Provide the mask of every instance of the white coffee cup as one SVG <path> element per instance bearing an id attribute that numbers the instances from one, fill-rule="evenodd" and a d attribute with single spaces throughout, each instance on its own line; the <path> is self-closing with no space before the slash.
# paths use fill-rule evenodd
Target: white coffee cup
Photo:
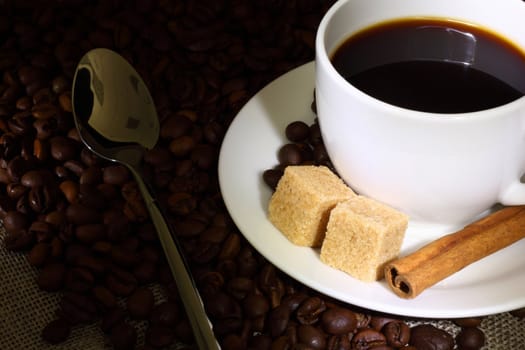
<path id="1" fill-rule="evenodd" d="M 525 97 L 495 108 L 460 114 L 440 114 L 415 111 L 387 104 L 360 91 L 344 79 L 335 69 L 330 60 L 331 55 L 342 42 L 353 34 L 374 24 L 397 18 L 426 17 L 452 19 L 481 26 L 501 35 L 525 52 L 525 1 L 515 0 L 339 0 L 326 14 L 320 24 L 316 39 L 316 97 L 318 117 L 325 146 L 338 173 L 356 192 L 383 202 L 408 214 L 413 220 L 458 225 L 471 221 L 498 203 L 509 205 L 525 204 L 525 185 L 519 180 L 525 171 Z M 525 85 L 525 76 L 518 77 Z"/>

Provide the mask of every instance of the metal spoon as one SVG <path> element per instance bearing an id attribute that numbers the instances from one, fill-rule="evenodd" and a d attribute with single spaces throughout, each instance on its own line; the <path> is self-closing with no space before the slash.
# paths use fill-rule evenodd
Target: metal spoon
<path id="1" fill-rule="evenodd" d="M 123 57 L 108 49 L 94 49 L 83 56 L 78 65 L 74 76 L 72 89 L 73 113 L 77 129 L 84 144 L 95 153 L 104 158 L 125 165 L 131 172 L 137 183 L 156 229 L 191 324 L 197 344 L 200 349 L 220 349 L 195 284 L 189 272 L 189 267 L 183 256 L 180 245 L 171 231 L 163 214 L 148 185 L 144 181 L 142 174 L 142 160 L 145 149 L 151 149 L 157 142 L 160 126 L 152 97 L 140 76 L 135 70 Z"/>

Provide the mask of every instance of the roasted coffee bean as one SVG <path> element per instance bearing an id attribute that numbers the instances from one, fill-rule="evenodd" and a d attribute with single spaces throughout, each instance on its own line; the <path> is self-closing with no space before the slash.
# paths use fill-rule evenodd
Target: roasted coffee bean
<path id="1" fill-rule="evenodd" d="M 94 185 L 98 184 L 102 182 L 103 175 L 103 171 L 100 167 L 96 166 L 88 166 L 88 167 L 84 169 L 81 173 L 79 180 L 80 185 L 81 184 Z"/>
<path id="2" fill-rule="evenodd" d="M 3 162 L 8 162 L 16 156 L 20 155 L 21 149 L 21 140 L 17 136 L 12 133 L 7 132 L 0 136 L 0 148 L 1 154 L 3 158 Z"/>
<path id="3" fill-rule="evenodd" d="M 381 332 L 368 328 L 359 331 L 354 335 L 351 341 L 353 348 L 363 350 L 373 349 L 387 344 L 386 337 Z"/>
<path id="4" fill-rule="evenodd" d="M 58 316 L 65 319 L 72 325 L 83 324 L 89 324 L 96 320 L 97 316 L 97 308 L 95 302 L 90 297 L 83 294 L 69 291 L 63 295 L 59 306 L 59 310 L 56 311 Z"/>
<path id="5" fill-rule="evenodd" d="M 388 345 L 395 347 L 402 347 L 407 345 L 410 339 L 410 330 L 409 326 L 405 323 L 400 321 L 393 321 L 388 323 L 383 327 L 382 332 L 386 337 Z"/>
<path id="6" fill-rule="evenodd" d="M 29 263 L 33 266 L 42 266 L 47 260 L 50 257 L 51 253 L 51 249 L 48 243 L 44 242 L 40 242 L 33 246 L 29 253 L 28 254 L 27 258 Z"/>
<path id="7" fill-rule="evenodd" d="M 145 262 L 150 262 L 154 264 L 156 264 L 160 259 L 162 254 L 159 248 L 155 246 L 151 245 L 143 245 L 141 248 L 140 255 L 141 259 Z"/>
<path id="8" fill-rule="evenodd" d="M 113 165 L 104 168 L 102 176 L 104 183 L 120 186 L 126 183 L 130 180 L 130 174 L 129 170 L 125 167 L 121 165 Z"/>
<path id="9" fill-rule="evenodd" d="M 78 203 L 92 209 L 96 211 L 103 211 L 107 208 L 108 204 L 104 195 L 98 190 L 96 186 L 89 184 L 80 184 L 79 186 Z"/>
<path id="10" fill-rule="evenodd" d="M 222 244 L 222 246 L 217 258 L 220 260 L 232 259 L 237 256 L 241 248 L 241 235 L 234 233 L 230 233 L 227 237 Z"/>
<path id="11" fill-rule="evenodd" d="M 53 136 L 56 131 L 57 127 L 56 120 L 54 119 L 38 119 L 33 122 L 33 125 L 36 131 L 36 135 L 37 139 L 42 141 L 46 140 L 45 147 L 46 145 L 46 156 L 50 154 L 50 148 L 47 142 L 48 139 Z M 47 160 L 47 157 L 44 159 Z"/>
<path id="12" fill-rule="evenodd" d="M 457 325 L 461 327 L 478 327 L 481 323 L 483 319 L 482 317 L 468 317 L 470 318 L 466 318 L 454 319 L 453 322 Z"/>
<path id="13" fill-rule="evenodd" d="M 266 184 L 271 188 L 269 189 L 275 190 L 277 187 L 277 185 L 283 174 L 283 170 L 279 169 L 268 169 L 263 172 L 263 179 Z"/>
<path id="14" fill-rule="evenodd" d="M 131 226 L 130 221 L 126 215 L 122 211 L 118 210 L 107 210 L 103 215 L 103 222 L 106 227 L 107 236 L 110 241 L 120 241 L 129 235 L 131 231 Z"/>
<path id="15" fill-rule="evenodd" d="M 62 193 L 69 203 L 77 203 L 78 201 L 79 190 L 79 186 L 77 182 L 70 180 L 66 180 L 62 182 L 61 182 L 59 186 L 59 188 Z"/>
<path id="16" fill-rule="evenodd" d="M 285 134 L 288 140 L 294 142 L 301 142 L 309 138 L 310 132 L 310 127 L 304 122 L 300 121 L 296 121 L 287 125 L 285 129 Z"/>
<path id="17" fill-rule="evenodd" d="M 221 343 L 221 349 L 228 350 L 242 349 L 246 349 L 246 341 L 242 336 L 235 334 L 229 334 L 224 337 L 224 338 Z"/>
<path id="18" fill-rule="evenodd" d="M 149 320 L 151 324 L 158 325 L 170 328 L 174 326 L 179 319 L 179 308 L 177 304 L 173 302 L 166 301 L 158 304 L 154 306 L 151 312 Z"/>
<path id="19" fill-rule="evenodd" d="M 56 190 L 49 185 L 45 185 L 41 186 L 36 186 L 31 188 L 26 197 L 29 206 L 33 212 L 40 214 L 44 214 L 48 212 L 54 208 L 56 201 L 57 197 Z"/>
<path id="20" fill-rule="evenodd" d="M 271 310 L 268 316 L 268 322 L 270 335 L 275 338 L 283 334 L 287 327 L 290 321 L 291 313 L 290 308 L 286 305 L 282 304 Z"/>
<path id="21" fill-rule="evenodd" d="M 270 348 L 273 350 L 284 350 L 291 349 L 295 348 L 296 343 L 295 345 L 292 341 L 288 336 L 279 336 L 274 339 L 272 343 Z"/>
<path id="22" fill-rule="evenodd" d="M 24 214 L 33 216 L 34 213 L 32 208 L 29 202 L 29 196 L 26 194 L 25 196 L 21 196 L 16 202 L 16 210 L 19 212 Z M 38 210 L 37 205 L 40 202 L 36 201 L 39 198 L 33 194 L 32 197 L 33 202 L 33 206 Z"/>
<path id="23" fill-rule="evenodd" d="M 327 167 L 331 167 L 331 162 L 327 151 L 323 143 L 319 143 L 314 146 L 313 151 L 313 159 L 315 164 L 329 166 Z"/>
<path id="24" fill-rule="evenodd" d="M 81 161 L 74 159 L 69 159 L 63 163 L 63 167 L 65 168 L 78 177 L 81 177 L 82 173 L 85 171 L 85 167 L 83 163 Z"/>
<path id="25" fill-rule="evenodd" d="M 70 178 L 71 175 L 70 172 L 66 167 L 62 166 L 56 166 L 54 169 L 54 173 L 57 178 L 60 179 L 66 179 Z"/>
<path id="26" fill-rule="evenodd" d="M 62 75 L 59 75 L 52 80 L 52 84 L 51 86 L 52 90 L 55 94 L 59 95 L 64 92 L 68 91 L 71 85 L 70 80 L 66 77 Z"/>
<path id="27" fill-rule="evenodd" d="M 203 130 L 204 136 L 207 142 L 211 144 L 215 144 L 216 145 L 220 143 L 224 135 L 224 131 L 222 125 L 215 121 L 214 121 L 205 125 Z"/>
<path id="28" fill-rule="evenodd" d="M 323 314 L 326 309 L 326 304 L 321 298 L 317 297 L 309 297 L 302 302 L 296 312 L 296 316 L 300 323 L 310 325 L 316 323 L 320 318 Z"/>
<path id="29" fill-rule="evenodd" d="M 136 288 L 138 283 L 134 275 L 126 271 L 119 268 L 112 268 L 109 274 L 105 277 L 105 282 L 108 289 L 117 296 L 127 296 L 131 295 Z"/>
<path id="30" fill-rule="evenodd" d="M 79 148 L 78 142 L 66 137 L 60 136 L 55 136 L 50 139 L 50 148 L 51 156 L 56 160 L 64 162 L 70 160 L 74 159 L 77 155 Z"/>
<path id="31" fill-rule="evenodd" d="M 106 230 L 105 225 L 101 224 L 87 224 L 81 225 L 76 226 L 75 231 L 75 236 L 79 241 L 84 243 L 91 244 L 106 238 Z"/>
<path id="32" fill-rule="evenodd" d="M 42 290 L 51 292 L 60 290 L 62 288 L 64 281 L 66 272 L 66 268 L 62 263 L 53 263 L 46 264 L 39 273 L 37 279 L 37 283 L 38 287 Z"/>
<path id="33" fill-rule="evenodd" d="M 30 110 L 33 105 L 32 98 L 29 96 L 22 96 L 16 100 L 16 108 L 20 110 Z"/>
<path id="34" fill-rule="evenodd" d="M 14 114 L 7 122 L 10 131 L 14 134 L 18 136 L 24 136 L 29 135 L 32 131 L 32 120 L 31 111 L 21 111 Z"/>
<path id="35" fill-rule="evenodd" d="M 31 112 L 34 118 L 39 119 L 49 119 L 55 116 L 58 112 L 57 106 L 53 103 L 49 102 L 40 102 L 31 107 Z"/>
<path id="36" fill-rule="evenodd" d="M 167 139 L 175 139 L 187 133 L 191 129 L 192 125 L 192 121 L 185 116 L 180 113 L 178 114 L 174 114 L 165 119 L 161 126 L 160 131 L 160 137 Z"/>
<path id="37" fill-rule="evenodd" d="M 308 349 L 326 349 L 326 336 L 320 329 L 315 327 L 311 325 L 300 325 L 297 329 L 297 338 L 299 343 L 306 345 Z"/>
<path id="38" fill-rule="evenodd" d="M 109 309 L 109 311 L 105 313 L 102 319 L 100 326 L 101 330 L 105 333 L 109 333 L 114 327 L 119 325 L 125 321 L 126 316 L 125 312 L 119 306 Z"/>
<path id="39" fill-rule="evenodd" d="M 255 284 L 253 280 L 245 277 L 231 277 L 227 283 L 227 287 L 226 288 L 229 294 L 236 298 L 236 299 L 241 300 L 245 298 L 248 294 L 254 290 Z"/>
<path id="40" fill-rule="evenodd" d="M 33 221 L 30 226 L 28 230 L 34 234 L 37 241 L 38 242 L 48 242 L 52 240 L 56 235 L 56 231 L 54 227 L 50 224 L 44 221 Z"/>
<path id="41" fill-rule="evenodd" d="M 190 154 L 190 153 L 196 146 L 196 142 L 191 136 L 187 135 L 183 135 L 179 137 L 174 139 L 170 142 L 169 149 L 172 154 L 177 157 L 184 157 Z"/>
<path id="42" fill-rule="evenodd" d="M 60 238 L 55 236 L 51 239 L 50 243 L 51 249 L 51 257 L 56 260 L 56 259 L 60 259 L 63 257 L 64 249 L 64 243 Z"/>
<path id="43" fill-rule="evenodd" d="M 157 277 L 157 271 L 155 263 L 148 261 L 142 261 L 135 266 L 132 271 L 139 283 L 144 284 L 151 283 L 155 281 Z M 133 255 L 134 259 L 138 256 Z M 135 264 L 135 261 L 132 263 Z"/>
<path id="44" fill-rule="evenodd" d="M 71 268 L 67 270 L 65 277 L 64 288 L 70 291 L 83 293 L 89 291 L 92 287 L 95 281 L 95 277 L 91 271 L 85 268 Z"/>
<path id="45" fill-rule="evenodd" d="M 91 254 L 91 251 L 88 250 L 87 252 L 80 252 L 79 255 L 74 258 L 76 266 L 84 267 L 88 269 L 96 275 L 102 275 L 106 270 L 106 262 L 102 259 Z"/>
<path id="46" fill-rule="evenodd" d="M 29 218 L 25 215 L 19 212 L 15 211 L 8 211 L 5 216 L 3 220 L 3 225 L 5 229 L 8 233 L 14 231 L 22 230 L 28 228 L 30 223 Z"/>
<path id="47" fill-rule="evenodd" d="M 87 148 L 82 148 L 80 152 L 80 161 L 83 165 L 88 167 L 95 166 L 100 166 L 102 162 L 101 158 Z"/>
<path id="48" fill-rule="evenodd" d="M 278 157 L 279 163 L 285 166 L 292 165 L 300 165 L 303 161 L 303 152 L 301 148 L 298 144 L 293 143 L 289 143 L 281 147 L 278 152 Z"/>
<path id="49" fill-rule="evenodd" d="M 124 322 L 121 322 L 113 327 L 110 332 L 109 337 L 112 345 L 115 350 L 126 350 L 134 348 L 136 343 L 137 337 L 137 331 L 134 326 Z"/>
<path id="50" fill-rule="evenodd" d="M 61 226 L 65 223 L 66 217 L 65 213 L 61 210 L 56 210 L 46 214 L 44 218 L 44 221 L 49 224 L 54 228 L 57 228 Z"/>
<path id="51" fill-rule="evenodd" d="M 20 230 L 13 230 L 7 233 L 3 243 L 6 249 L 12 251 L 24 251 L 30 249 L 33 244 L 34 244 L 36 240 L 34 236 L 31 232 L 27 230 L 22 229 Z"/>
<path id="52" fill-rule="evenodd" d="M 347 309 L 342 308 L 332 307 L 323 312 L 321 318 L 321 323 L 325 332 L 334 335 L 338 335 L 353 332 L 357 329 L 357 319 L 355 313 Z"/>
<path id="53" fill-rule="evenodd" d="M 7 162 L 7 173 L 11 182 L 20 182 L 21 178 L 27 171 L 31 170 L 31 164 L 26 160 L 20 156 L 16 156 Z"/>
<path id="54" fill-rule="evenodd" d="M 45 80 L 46 76 L 46 74 L 44 70 L 35 66 L 29 65 L 25 65 L 18 69 L 18 79 L 19 77 L 21 83 L 25 85 L 29 85 L 37 81 Z"/>
<path id="55" fill-rule="evenodd" d="M 47 141 L 45 140 L 35 139 L 33 142 L 33 155 L 38 161 L 43 162 L 47 161 L 49 157 L 49 146 Z"/>
<path id="56" fill-rule="evenodd" d="M 95 299 L 96 300 L 101 304 L 108 310 L 111 310 L 115 308 L 117 304 L 117 300 L 116 298 L 110 290 L 103 286 L 94 286 L 92 289 L 92 293 Z"/>
<path id="57" fill-rule="evenodd" d="M 419 350 L 450 350 L 454 348 L 454 340 L 452 336 L 445 331 L 428 324 L 414 326 L 411 330 L 410 340 L 409 344 L 416 347 Z"/>
<path id="58" fill-rule="evenodd" d="M 156 348 L 164 348 L 168 346 L 174 342 L 175 336 L 171 328 L 166 327 L 161 325 L 150 325 L 146 331 L 146 342 Z"/>
<path id="59" fill-rule="evenodd" d="M 87 246 L 82 244 L 76 243 L 71 243 L 65 248 L 64 259 L 67 264 L 72 265 L 76 265 L 80 258 L 86 256 L 90 256 L 92 252 L 91 253 L 91 249 Z"/>
<path id="60" fill-rule="evenodd" d="M 380 331 L 387 323 L 399 320 L 392 317 L 393 316 L 385 315 L 373 315 L 370 320 L 369 325 L 372 328 Z"/>
<path id="61" fill-rule="evenodd" d="M 213 300 L 205 300 L 206 309 L 211 317 L 218 319 L 223 319 L 234 318 L 239 319 L 241 318 L 242 310 L 240 305 L 236 300 L 225 293 L 220 292 L 213 296 Z"/>
<path id="62" fill-rule="evenodd" d="M 100 222 L 103 216 L 97 211 L 82 204 L 78 203 L 71 203 L 66 210 L 66 217 L 69 222 L 74 224 L 79 225 L 95 224 Z"/>
<path id="63" fill-rule="evenodd" d="M 200 169 L 204 170 L 208 170 L 212 169 L 215 165 L 217 160 L 217 150 L 210 145 L 206 144 L 198 144 L 192 149 L 190 157 L 196 166 Z"/>
<path id="64" fill-rule="evenodd" d="M 8 211 L 13 211 L 15 204 L 13 200 L 4 195 L 0 195 L 0 220 L 4 220 L 7 215 Z"/>
<path id="65" fill-rule="evenodd" d="M 271 348 L 272 338 L 265 334 L 254 334 L 249 340 L 248 345 L 248 349 L 253 350 L 268 350 Z"/>
<path id="66" fill-rule="evenodd" d="M 69 336 L 71 332 L 71 327 L 68 322 L 62 319 L 57 319 L 48 323 L 42 330 L 41 337 L 47 342 L 51 344 L 58 344 L 66 340 Z"/>
<path id="67" fill-rule="evenodd" d="M 228 235 L 228 231 L 225 227 L 215 226 L 210 226 L 200 234 L 199 239 L 201 241 L 205 241 L 211 243 L 221 243 L 225 240 Z"/>
<path id="68" fill-rule="evenodd" d="M 147 318 L 150 314 L 153 308 L 154 304 L 154 296 L 152 291 L 149 288 L 141 287 L 136 289 L 127 299 L 127 309 L 132 317 L 139 319 L 143 319 Z"/>
<path id="69" fill-rule="evenodd" d="M 220 290 L 224 285 L 224 277 L 218 272 L 208 271 L 210 272 L 205 272 L 196 276 L 197 282 L 201 290 L 203 295 L 210 296 L 214 294 Z"/>
<path id="70" fill-rule="evenodd" d="M 162 170 L 170 170 L 173 166 L 174 162 L 172 156 L 168 150 L 164 148 L 156 147 L 154 149 L 148 150 L 144 153 L 144 161 L 157 169 Z"/>
<path id="71" fill-rule="evenodd" d="M 272 265 L 266 264 L 262 269 L 258 277 L 259 288 L 266 294 L 270 301 L 271 307 L 275 307 L 275 306 L 280 304 L 282 298 L 285 293 L 284 284 L 280 277 L 278 276 L 276 268 Z M 243 250 L 239 253 L 242 254 Z"/>
<path id="72" fill-rule="evenodd" d="M 351 348 L 351 344 L 350 337 L 347 335 L 339 335 L 337 336 L 330 336 L 327 341 L 327 350 L 350 350 Z"/>
<path id="73" fill-rule="evenodd" d="M 194 263 L 198 264 L 203 265 L 210 262 L 216 258 L 220 251 L 220 245 L 212 242 L 202 241 L 204 242 L 198 242 L 194 248 L 191 253 L 191 258 Z"/>
<path id="74" fill-rule="evenodd" d="M 258 317 L 263 316 L 267 313 L 270 308 L 269 302 L 263 295 L 259 294 L 248 294 L 243 300 L 243 307 L 244 315 L 249 318 L 254 318 Z"/>
<path id="75" fill-rule="evenodd" d="M 35 93 L 32 97 L 32 101 L 33 105 L 47 104 L 51 104 L 55 102 L 56 98 L 55 94 L 52 92 L 50 88 L 46 87 L 45 87 L 41 89 L 35 92 Z"/>
<path id="76" fill-rule="evenodd" d="M 479 328 L 475 327 L 465 327 L 456 335 L 455 340 L 459 350 L 478 350 L 482 348 L 485 344 L 485 334 Z"/>
<path id="77" fill-rule="evenodd" d="M 43 186 L 52 181 L 54 176 L 48 171 L 42 170 L 30 170 L 24 174 L 21 178 L 21 184 L 25 186 L 30 188 Z"/>
<path id="78" fill-rule="evenodd" d="M 169 195 L 167 202 L 169 208 L 172 213 L 179 215 L 186 215 L 190 213 L 196 209 L 198 204 L 197 200 L 192 194 L 184 192 L 176 192 Z"/>
<path id="79" fill-rule="evenodd" d="M 253 277 L 253 276 L 258 268 L 259 263 L 254 255 L 254 253 L 249 247 L 243 247 L 236 258 L 237 265 L 238 271 L 238 275 L 241 277 Z M 278 305 L 276 304 L 271 306 Z"/>

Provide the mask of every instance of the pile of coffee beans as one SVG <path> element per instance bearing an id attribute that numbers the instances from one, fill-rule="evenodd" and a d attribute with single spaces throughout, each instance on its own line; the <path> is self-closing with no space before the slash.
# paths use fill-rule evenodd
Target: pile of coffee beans
<path id="1" fill-rule="evenodd" d="M 73 327 L 97 324 L 115 349 L 129 349 L 139 346 L 135 319 L 147 322 L 144 349 L 167 347 L 175 342 L 193 344 L 193 336 L 165 258 L 135 182 L 125 167 L 100 159 L 82 145 L 74 125 L 71 104 L 71 81 L 78 61 L 88 50 L 102 46 L 120 52 L 139 72 L 152 92 L 161 122 L 161 134 L 157 146 L 145 154 L 147 174 L 182 244 L 222 349 L 451 349 L 454 343 L 452 335 L 431 325 L 411 327 L 403 320 L 342 304 L 307 288 L 277 270 L 250 246 L 230 219 L 221 198 L 216 171 L 218 153 L 224 132 L 241 107 L 263 86 L 285 72 L 314 58 L 314 34 L 321 18 L 333 1 L 309 0 L 280 1 L 222 0 L 182 1 L 62 0 L 50 1 L 0 1 L 0 218 L 7 233 L 2 244 L 11 251 L 25 253 L 29 264 L 39 271 L 35 282 L 42 291 L 61 294 L 60 301 L 53 320 L 38 335 L 53 345 L 67 340 Z M 317 126 L 297 123 L 286 129 L 291 143 L 279 153 L 282 166 L 264 175 L 274 187 L 283 165 L 310 162 L 330 165 Z M 463 349 L 479 349 L 485 340 L 476 324 L 467 322 L 455 341 Z M 161 285 L 166 298 L 159 302 L 151 289 Z"/>

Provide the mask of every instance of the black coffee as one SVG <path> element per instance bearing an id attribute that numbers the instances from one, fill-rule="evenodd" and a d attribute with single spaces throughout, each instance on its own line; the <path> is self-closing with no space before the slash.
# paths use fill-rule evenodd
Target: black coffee
<path id="1" fill-rule="evenodd" d="M 453 21 L 433 19 L 404 19 L 399 21 L 386 22 L 366 29 L 347 39 L 333 54 L 332 61 L 337 71 L 352 84 L 369 95 L 391 104 L 414 110 L 439 113 L 459 113 L 477 111 L 499 106 L 517 99 L 525 94 L 525 53 L 508 41 L 496 34 L 478 27 Z"/>

